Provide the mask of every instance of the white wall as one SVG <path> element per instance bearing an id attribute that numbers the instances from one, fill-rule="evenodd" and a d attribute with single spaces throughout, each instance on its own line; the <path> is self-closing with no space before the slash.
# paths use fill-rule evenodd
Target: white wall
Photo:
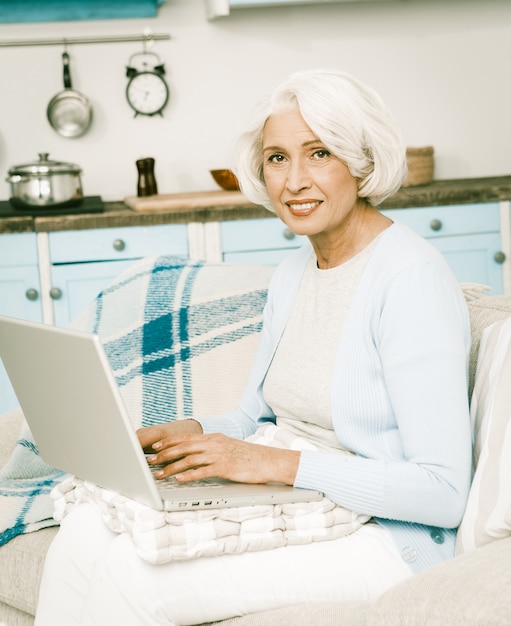
<path id="1" fill-rule="evenodd" d="M 258 98 L 293 70 L 323 66 L 345 68 L 377 89 L 401 123 L 408 146 L 434 145 L 436 158 L 436 179 L 506 175 L 511 173 L 511 3 L 503 1 L 423 0 L 234 10 L 229 17 L 207 22 L 204 0 L 167 0 L 156 19 L 0 25 L 0 40 L 140 34 L 146 26 L 158 33 L 170 33 L 170 41 L 156 42 L 153 49 L 165 64 L 172 97 L 163 118 L 134 118 L 125 98 L 125 67 L 132 53 L 143 50 L 140 43 L 74 45 L 70 47 L 73 87 L 88 96 L 94 106 L 94 121 L 89 133 L 78 139 L 66 139 L 57 135 L 46 120 L 46 104 L 62 87 L 61 46 L 0 48 L 0 200 L 9 198 L 9 186 L 4 180 L 9 167 L 35 160 L 38 152 L 49 152 L 52 159 L 77 163 L 83 168 L 84 193 L 113 201 L 136 193 L 136 158 L 154 156 L 160 194 L 217 189 L 208 169 L 230 166 L 231 146 Z"/>

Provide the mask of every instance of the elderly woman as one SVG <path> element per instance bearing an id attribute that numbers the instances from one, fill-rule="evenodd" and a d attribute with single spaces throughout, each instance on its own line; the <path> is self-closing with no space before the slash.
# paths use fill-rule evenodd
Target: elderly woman
<path id="1" fill-rule="evenodd" d="M 406 172 L 404 147 L 398 129 L 376 92 L 340 71 L 317 70 L 294 74 L 261 104 L 239 144 L 237 172 L 245 195 L 275 212 L 291 231 L 307 237 L 309 243 L 286 258 L 273 274 L 265 310 L 261 342 L 247 388 L 236 412 L 204 420 L 192 419 L 142 429 L 137 433 L 151 463 L 163 465 L 159 477 L 173 475 L 181 482 L 217 476 L 240 482 L 279 482 L 322 491 L 329 499 L 370 519 L 356 531 L 340 539 L 152 566 L 138 559 L 129 536 L 111 534 L 92 505 L 80 505 L 65 519 L 47 558 L 36 622 L 40 626 L 63 624 L 193 624 L 309 601 L 369 600 L 418 571 L 454 555 L 455 530 L 461 519 L 469 489 L 471 452 L 467 395 L 468 317 L 463 296 L 443 257 L 419 236 L 377 211 L 382 201 L 400 187 Z M 266 447 L 245 440 L 269 421 L 313 443 L 314 449 L 300 451 Z"/>

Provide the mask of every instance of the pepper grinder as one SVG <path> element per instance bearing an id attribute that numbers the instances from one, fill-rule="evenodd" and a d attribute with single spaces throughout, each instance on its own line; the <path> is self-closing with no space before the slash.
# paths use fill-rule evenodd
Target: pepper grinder
<path id="1" fill-rule="evenodd" d="M 136 161 L 136 165 L 138 170 L 138 174 L 137 195 L 140 197 L 145 196 L 149 196 L 157 194 L 157 185 L 154 173 L 154 166 L 155 162 L 154 158 L 144 158 Z"/>

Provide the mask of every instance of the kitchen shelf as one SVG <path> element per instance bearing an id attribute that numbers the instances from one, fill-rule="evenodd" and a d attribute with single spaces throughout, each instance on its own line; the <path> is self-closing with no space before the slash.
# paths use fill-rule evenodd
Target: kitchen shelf
<path id="1" fill-rule="evenodd" d="M 0 23 L 30 23 L 93 20 L 140 18 L 157 17 L 157 8 L 167 0 L 119 0 L 107 2 L 103 0 L 53 0 L 49 2 L 38 0 L 4 0 L 0 5 Z"/>

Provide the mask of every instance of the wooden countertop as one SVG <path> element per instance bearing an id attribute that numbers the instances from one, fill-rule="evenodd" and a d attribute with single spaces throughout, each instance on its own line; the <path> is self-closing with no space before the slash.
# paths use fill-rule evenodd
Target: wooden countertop
<path id="1" fill-rule="evenodd" d="M 204 202 L 205 193 L 200 193 L 201 201 L 197 207 L 190 203 L 190 194 L 172 194 L 172 208 L 167 209 L 160 207 L 149 210 L 135 210 L 122 201 L 105 203 L 105 209 L 103 213 L 65 214 L 32 217 L 24 215 L 0 218 L 0 233 L 45 232 L 131 226 L 143 226 L 173 223 L 204 222 L 271 217 L 274 215 L 262 207 L 251 203 L 238 192 L 234 192 L 230 202 L 219 203 L 217 198 L 226 196 L 214 190 L 209 201 Z M 502 201 L 511 199 L 511 175 L 488 178 L 456 179 L 434 181 L 428 185 L 402 188 L 381 205 L 381 209 L 393 209 Z M 178 201 L 183 198 L 182 207 Z"/>

